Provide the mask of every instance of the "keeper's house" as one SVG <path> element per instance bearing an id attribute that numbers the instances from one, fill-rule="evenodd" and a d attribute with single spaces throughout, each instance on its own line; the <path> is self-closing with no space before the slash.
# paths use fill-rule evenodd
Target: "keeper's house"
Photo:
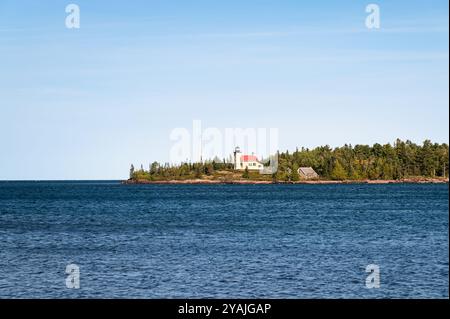
<path id="1" fill-rule="evenodd" d="M 249 170 L 262 170 L 264 167 L 263 163 L 262 163 L 258 160 L 256 156 L 252 155 L 242 155 L 241 151 L 240 151 L 239 147 L 236 147 L 236 148 L 233 154 L 234 154 L 234 169 L 237 170 L 245 170 L 246 168 Z"/>

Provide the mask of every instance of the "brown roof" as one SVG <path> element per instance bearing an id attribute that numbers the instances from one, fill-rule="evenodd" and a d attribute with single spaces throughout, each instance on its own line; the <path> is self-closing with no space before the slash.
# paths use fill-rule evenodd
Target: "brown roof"
<path id="1" fill-rule="evenodd" d="M 298 170 L 299 174 L 305 177 L 310 178 L 316 178 L 320 176 L 314 171 L 315 170 L 311 167 L 300 167 Z"/>

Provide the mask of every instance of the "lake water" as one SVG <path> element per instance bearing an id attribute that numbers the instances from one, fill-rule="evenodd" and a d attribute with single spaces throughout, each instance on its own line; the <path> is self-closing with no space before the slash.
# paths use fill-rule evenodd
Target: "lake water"
<path id="1" fill-rule="evenodd" d="M 419 184 L 397 185 L 122 185 L 118 182 L 0 182 L 0 298 L 186 298 L 226 297 L 253 298 L 449 298 L 448 185 Z M 67 289 L 65 267 L 73 262 L 80 268 L 80 289 Z M 371 263 L 380 267 L 380 288 L 366 288 L 366 267 Z"/>

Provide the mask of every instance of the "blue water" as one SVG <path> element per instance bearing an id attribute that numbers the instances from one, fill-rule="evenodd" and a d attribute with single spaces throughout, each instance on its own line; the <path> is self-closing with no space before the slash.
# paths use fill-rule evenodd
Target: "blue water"
<path id="1" fill-rule="evenodd" d="M 335 298 L 449 298 L 448 198 L 448 185 L 176 185 L 122 185 L 118 182 L 0 182 L 0 298 L 202 298 L 206 297 Z M 67 289 L 65 267 L 72 263 L 80 266 L 80 289 Z M 368 264 L 380 265 L 380 288 L 368 289 L 365 285 Z"/>

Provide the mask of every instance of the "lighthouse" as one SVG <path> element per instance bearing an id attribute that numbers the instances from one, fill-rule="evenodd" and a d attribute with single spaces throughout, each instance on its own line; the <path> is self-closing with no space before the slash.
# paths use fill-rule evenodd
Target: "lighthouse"
<path id="1" fill-rule="evenodd" d="M 241 152 L 239 147 L 236 147 L 234 153 L 234 169 L 236 170 L 240 169 L 241 163 Z"/>

